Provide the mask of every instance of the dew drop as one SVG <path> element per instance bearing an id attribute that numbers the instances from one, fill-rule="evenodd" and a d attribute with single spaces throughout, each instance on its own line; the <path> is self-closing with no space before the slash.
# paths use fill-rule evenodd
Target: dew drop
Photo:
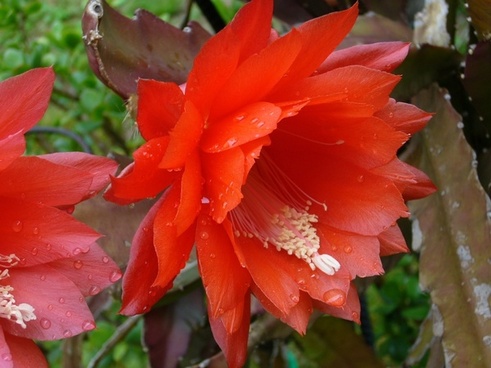
<path id="1" fill-rule="evenodd" d="M 49 319 L 43 318 L 40 320 L 40 324 L 43 329 L 49 329 L 51 326 L 51 321 Z"/>
<path id="2" fill-rule="evenodd" d="M 210 257 L 211 259 L 215 259 L 216 258 L 216 254 L 214 253 L 210 253 Z"/>
<path id="3" fill-rule="evenodd" d="M 348 254 L 352 252 L 352 247 L 348 245 L 343 248 L 344 252 Z"/>
<path id="4" fill-rule="evenodd" d="M 68 317 L 71 317 L 72 315 L 72 313 L 70 311 L 66 311 L 65 315 Z"/>
<path id="5" fill-rule="evenodd" d="M 146 304 L 145 306 L 143 306 L 142 310 L 144 313 L 147 309 L 148 311 L 148 307 Z"/>
<path id="6" fill-rule="evenodd" d="M 86 302 L 85 301 L 84 297 L 82 296 L 79 297 L 79 302 L 82 303 Z"/>
<path id="7" fill-rule="evenodd" d="M 33 233 L 34 235 L 38 235 L 39 233 L 39 228 L 38 227 L 34 227 L 33 229 Z"/>
<path id="8" fill-rule="evenodd" d="M 22 221 L 18 220 L 14 222 L 12 226 L 12 230 L 15 232 L 20 232 L 22 230 L 23 226 L 23 225 Z"/>
<path id="9" fill-rule="evenodd" d="M 72 336 L 72 332 L 68 329 L 63 332 L 63 336 L 66 338 L 68 338 Z"/>
<path id="10" fill-rule="evenodd" d="M 257 124 L 258 129 L 259 128 L 260 128 L 264 126 L 265 124 L 265 122 L 261 121 Z"/>
<path id="11" fill-rule="evenodd" d="M 218 308 L 217 313 L 219 315 L 223 315 L 224 313 L 224 309 L 222 308 Z"/>
<path id="12" fill-rule="evenodd" d="M 97 294 L 101 291 L 101 288 L 97 286 L 92 286 L 89 290 L 89 295 L 93 296 Z"/>
<path id="13" fill-rule="evenodd" d="M 12 359 L 13 359 L 11 354 L 7 353 L 3 353 L 1 356 L 2 360 L 7 361 L 12 361 Z"/>
<path id="14" fill-rule="evenodd" d="M 76 269 L 81 269 L 83 266 L 83 262 L 81 260 L 77 260 L 73 262 L 73 267 Z"/>
<path id="15" fill-rule="evenodd" d="M 62 304 L 66 303 L 65 302 L 65 299 L 62 297 L 59 298 L 59 303 Z"/>
<path id="16" fill-rule="evenodd" d="M 142 228 L 143 232 L 148 232 L 149 230 L 149 228 L 148 227 L 144 227 Z"/>
<path id="17" fill-rule="evenodd" d="M 89 331 L 95 329 L 95 323 L 92 321 L 87 320 L 82 323 L 82 329 L 85 331 Z"/>
<path id="18" fill-rule="evenodd" d="M 346 293 L 343 291 L 339 289 L 332 289 L 324 293 L 323 298 L 324 302 L 332 306 L 339 307 L 344 305 L 346 301 Z"/>
<path id="19" fill-rule="evenodd" d="M 51 311 L 52 309 L 53 311 L 53 305 L 49 304 L 47 307 L 47 309 Z"/>
<path id="20" fill-rule="evenodd" d="M 388 114 L 389 118 L 393 118 L 394 116 L 393 112 L 391 112 Z"/>
<path id="21" fill-rule="evenodd" d="M 234 118 L 236 119 L 234 120 L 241 121 L 245 118 L 245 115 L 238 115 Z"/>
<path id="22" fill-rule="evenodd" d="M 79 255 L 82 251 L 80 248 L 76 248 L 73 250 L 73 254 L 75 255 Z"/>
<path id="23" fill-rule="evenodd" d="M 155 297 L 156 295 L 156 291 L 152 289 L 148 291 L 149 296 L 151 297 Z"/>
<path id="24" fill-rule="evenodd" d="M 112 271 L 109 277 L 110 282 L 114 282 L 113 283 L 117 281 L 121 278 L 122 274 L 119 270 L 114 270 L 116 271 Z"/>
<path id="25" fill-rule="evenodd" d="M 45 281 L 46 277 L 46 275 L 41 275 L 40 278 L 41 281 Z"/>
<path id="26" fill-rule="evenodd" d="M 52 248 L 52 245 L 49 243 L 47 245 L 46 243 L 46 248 L 49 252 Z"/>
<path id="27" fill-rule="evenodd" d="M 354 311 L 352 313 L 352 320 L 355 321 L 359 321 L 359 313 L 358 313 Z"/>
<path id="28" fill-rule="evenodd" d="M 107 264 L 109 261 L 109 257 L 107 256 L 103 256 L 102 258 L 102 262 L 105 264 Z"/>
<path id="29" fill-rule="evenodd" d="M 300 279 L 297 281 L 298 285 L 303 286 L 307 285 L 306 284 L 306 281 L 304 279 Z"/>
<path id="30" fill-rule="evenodd" d="M 71 205 L 73 206 L 68 206 L 65 210 L 68 214 L 72 214 L 74 212 L 75 208 L 75 206 Z"/>
<path id="31" fill-rule="evenodd" d="M 227 146 L 230 147 L 231 147 L 235 146 L 238 141 L 238 139 L 236 138 L 230 138 L 227 142 Z"/>
<path id="32" fill-rule="evenodd" d="M 93 279 L 93 275 L 92 274 L 88 274 L 87 277 L 88 280 L 92 280 Z"/>
<path id="33" fill-rule="evenodd" d="M 290 294 L 290 298 L 294 303 L 298 303 L 299 302 L 299 298 L 298 296 L 294 294 Z"/>
<path id="34" fill-rule="evenodd" d="M 37 255 L 38 253 L 38 248 L 34 247 L 31 252 L 33 256 Z"/>
<path id="35" fill-rule="evenodd" d="M 360 175 L 357 177 L 357 181 L 361 183 L 364 181 L 364 176 L 362 175 Z"/>
<path id="36" fill-rule="evenodd" d="M 331 247 L 332 251 L 337 251 L 338 247 L 334 245 Z"/>

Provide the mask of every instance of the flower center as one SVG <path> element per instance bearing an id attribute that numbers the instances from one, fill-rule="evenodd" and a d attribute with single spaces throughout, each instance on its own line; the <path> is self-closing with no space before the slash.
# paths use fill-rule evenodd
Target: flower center
<path id="1" fill-rule="evenodd" d="M 271 244 L 279 251 L 284 250 L 289 254 L 305 261 L 313 271 L 317 268 L 328 275 L 332 275 L 340 269 L 339 261 L 327 254 L 319 254 L 320 240 L 314 225 L 318 220 L 318 216 L 308 212 L 312 203 L 320 204 L 326 211 L 327 207 L 324 203 L 315 200 L 302 191 L 286 174 L 277 167 L 268 156 L 262 153 L 260 159 L 250 173 L 246 184 L 242 189 L 244 197 L 239 205 L 229 213 L 237 237 L 244 236 L 251 238 L 255 237 L 261 241 L 266 248 Z"/>
<path id="2" fill-rule="evenodd" d="M 0 318 L 4 318 L 15 322 L 25 329 L 28 326 L 24 323 L 36 319 L 34 312 L 34 308 L 30 305 L 26 303 L 22 303 L 17 305 L 13 295 L 14 288 L 9 285 L 0 285 Z M 16 266 L 20 260 L 15 254 L 12 254 L 7 256 L 0 254 L 0 281 L 1 281 L 10 277 L 9 268 Z"/>

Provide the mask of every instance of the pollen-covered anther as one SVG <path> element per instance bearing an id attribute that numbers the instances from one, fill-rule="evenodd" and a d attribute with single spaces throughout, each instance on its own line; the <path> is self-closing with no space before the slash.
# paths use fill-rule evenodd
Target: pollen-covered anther
<path id="1" fill-rule="evenodd" d="M 23 328 L 27 328 L 25 322 L 37 319 L 34 313 L 34 309 L 30 304 L 24 303 L 17 304 L 13 294 L 14 288 L 9 285 L 0 285 L 0 318 L 4 318 L 12 321 L 18 324 Z M 10 277 L 9 268 L 14 267 L 20 261 L 18 257 L 13 254 L 6 256 L 0 254 L 0 281 Z"/>
<path id="2" fill-rule="evenodd" d="M 340 269 L 340 265 L 338 261 L 331 256 L 324 254 L 319 254 L 318 251 L 320 247 L 320 239 L 313 224 L 318 222 L 318 217 L 313 214 L 287 206 L 285 206 L 279 214 L 274 215 L 271 222 L 279 228 L 279 234 L 269 239 L 269 242 L 273 244 L 278 251 L 284 250 L 290 255 L 294 255 L 298 258 L 307 262 L 313 271 L 317 268 L 328 275 L 332 275 Z"/>

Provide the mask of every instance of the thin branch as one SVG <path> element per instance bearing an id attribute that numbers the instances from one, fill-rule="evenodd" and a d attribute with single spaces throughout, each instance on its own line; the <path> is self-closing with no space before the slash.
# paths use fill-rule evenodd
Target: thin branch
<path id="1" fill-rule="evenodd" d="M 129 317 L 122 325 L 120 325 L 117 329 L 113 335 L 103 344 L 101 348 L 94 356 L 90 361 L 87 368 L 93 368 L 97 367 L 107 353 L 113 348 L 122 340 L 123 340 L 128 333 L 133 329 L 141 318 L 141 315 Z"/>
<path id="2" fill-rule="evenodd" d="M 82 137 L 75 133 L 71 131 L 67 130 L 63 128 L 52 127 L 36 126 L 29 130 L 26 134 L 41 134 L 45 133 L 52 134 L 57 134 L 65 136 L 75 141 L 81 147 L 84 152 L 88 153 L 92 153 L 91 147 L 84 141 Z"/>

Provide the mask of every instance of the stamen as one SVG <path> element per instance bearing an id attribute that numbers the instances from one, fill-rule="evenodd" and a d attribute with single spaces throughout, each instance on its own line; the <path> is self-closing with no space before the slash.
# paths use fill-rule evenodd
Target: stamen
<path id="1" fill-rule="evenodd" d="M 12 321 L 18 324 L 23 328 L 27 328 L 25 322 L 37 319 L 34 313 L 34 309 L 31 305 L 24 303 L 17 305 L 13 294 L 14 288 L 9 285 L 0 285 L 0 318 L 4 318 Z M 7 256 L 0 254 L 0 268 L 5 268 L 0 271 L 0 281 L 9 278 L 9 268 L 16 266 L 19 263 L 20 259 L 14 254 Z"/>
<path id="2" fill-rule="evenodd" d="M 339 270 L 340 266 L 339 262 L 329 255 L 318 253 L 320 246 L 320 239 L 314 225 L 318 220 L 318 216 L 308 212 L 313 202 L 321 204 L 310 197 L 306 194 L 272 162 L 266 162 L 261 168 L 260 172 L 255 168 L 250 172 L 247 183 L 242 189 L 244 197 L 240 204 L 229 213 L 234 227 L 235 236 L 255 237 L 261 241 L 266 248 L 272 244 L 278 251 L 282 250 L 306 262 L 313 271 L 317 268 L 328 275 L 332 275 Z"/>

